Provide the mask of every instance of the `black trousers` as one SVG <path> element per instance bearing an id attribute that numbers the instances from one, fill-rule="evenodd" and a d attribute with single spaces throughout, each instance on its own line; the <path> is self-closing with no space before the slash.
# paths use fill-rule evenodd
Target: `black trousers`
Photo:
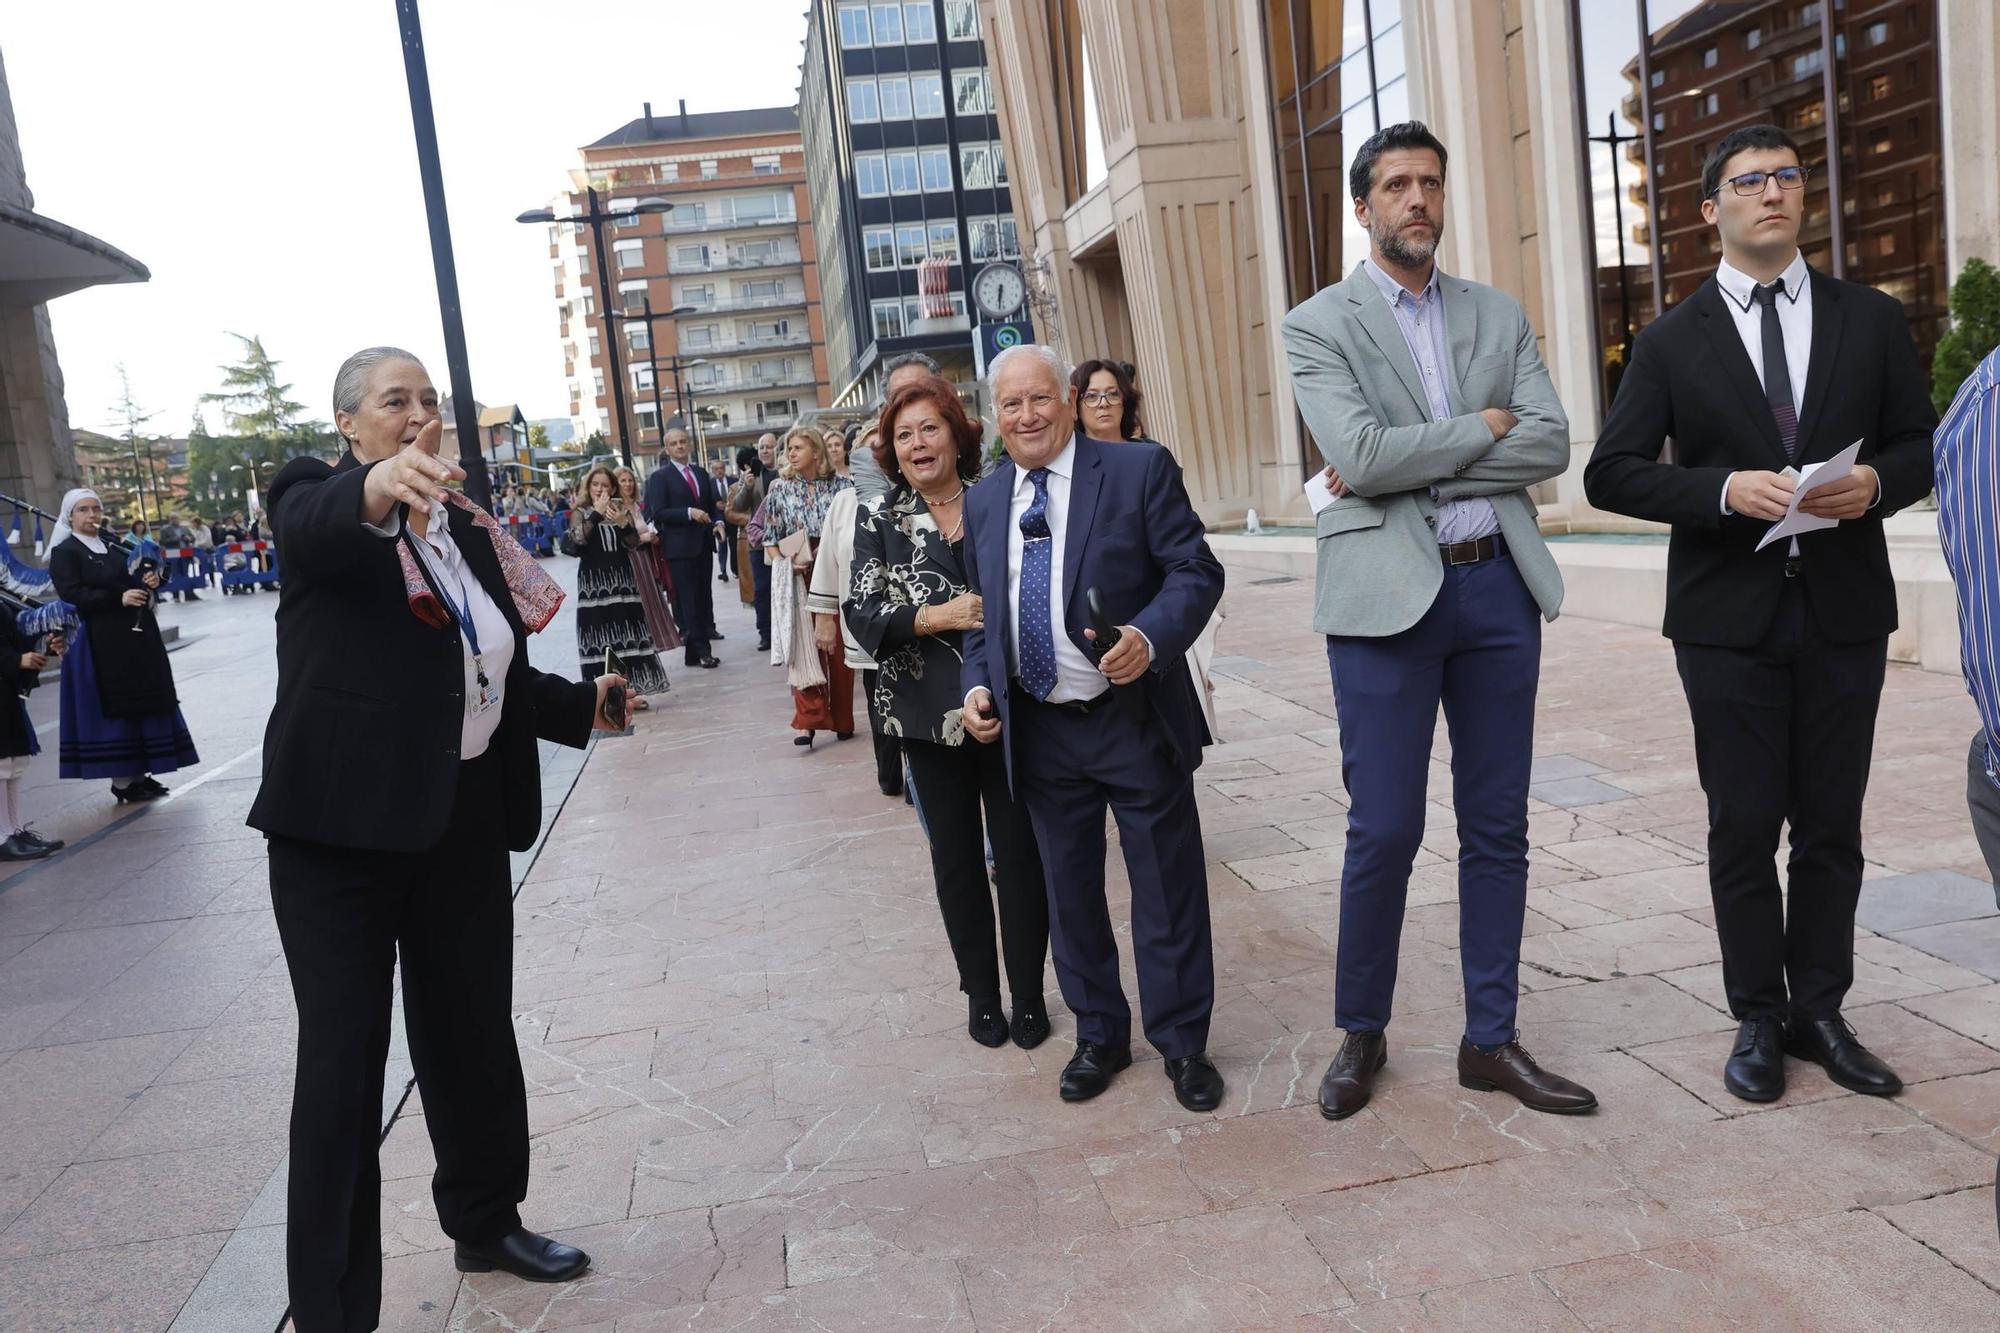
<path id="1" fill-rule="evenodd" d="M 865 668 L 860 674 L 863 701 L 868 715 L 878 779 L 878 789 L 889 795 L 900 795 L 902 787 L 902 738 L 884 733 L 881 714 L 876 705 L 879 672 Z"/>
<path id="2" fill-rule="evenodd" d="M 705 550 L 696 556 L 669 557 L 668 563 L 675 587 L 675 607 L 678 625 L 684 644 L 686 665 L 694 665 L 711 655 L 709 638 L 713 622 L 713 603 L 711 582 L 712 564 L 709 552 Z"/>
<path id="3" fill-rule="evenodd" d="M 752 564 L 754 613 L 759 642 L 768 645 L 771 635 L 771 588 L 772 568 L 765 562 L 763 549 L 753 548 L 749 555 Z"/>
<path id="4" fill-rule="evenodd" d="M 1855 643 L 1830 643 L 1815 622 L 1801 580 L 1792 579 L 1763 641 L 1749 649 L 1676 644 L 1676 656 L 1694 725 L 1698 771 L 1708 803 L 1710 880 L 1730 1012 L 1739 1019 L 1760 1016 L 1830 1017 L 1838 1013 L 1853 979 L 1854 917 L 1864 871 L 1860 825 L 1886 663 L 1886 637 Z M 1782 826 L 1790 823 L 1787 890 L 1782 892 L 1774 862 Z"/>
<path id="5" fill-rule="evenodd" d="M 733 526 L 725 525 L 718 540 L 717 560 L 719 581 L 723 581 L 723 576 L 734 577 L 737 573 L 737 536 L 740 530 Z"/>
<path id="6" fill-rule="evenodd" d="M 994 942 L 994 891 L 990 889 L 985 854 L 990 838 L 999 911 L 1000 941 L 1010 995 L 1017 1009 L 1023 1002 L 1042 1003 L 1049 936 L 1049 911 L 1042 863 L 1026 810 L 1009 792 L 1004 757 L 997 745 L 982 745 L 968 739 L 958 747 L 911 739 L 903 743 L 914 777 L 923 794 L 936 891 L 963 992 L 972 997 L 1000 995 L 1000 969 Z"/>
<path id="7" fill-rule="evenodd" d="M 417 856 L 389 856 L 275 837 L 268 840 L 272 898 L 299 1014 L 298 1054 L 290 1131 L 287 1260 L 292 1316 L 299 1333 L 376 1328 L 382 1286 L 379 1143 L 395 969 L 400 959 L 408 1042 L 437 1163 L 432 1188 L 443 1231 L 455 1240 L 487 1243 L 518 1227 L 529 1173 L 526 1095 L 511 1015 L 512 911 L 509 859 L 502 828 L 501 756 L 493 750 L 463 764 L 449 828 L 437 848 Z"/>

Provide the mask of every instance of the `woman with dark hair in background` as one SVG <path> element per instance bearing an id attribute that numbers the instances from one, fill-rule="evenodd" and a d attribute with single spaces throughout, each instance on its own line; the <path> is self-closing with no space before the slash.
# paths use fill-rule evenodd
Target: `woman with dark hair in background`
<path id="1" fill-rule="evenodd" d="M 1105 359 L 1092 359 L 1077 365 L 1071 376 L 1072 405 L 1075 409 L 1079 432 L 1090 438 L 1102 441 L 1121 441 L 1147 438 L 1138 413 L 1142 399 L 1127 364 Z"/>
<path id="2" fill-rule="evenodd" d="M 669 682 L 653 641 L 629 553 L 640 545 L 637 509 L 620 498 L 617 475 L 607 466 L 594 466 L 585 477 L 582 502 L 575 511 L 566 547 L 578 557 L 576 636 L 582 679 L 593 682 L 604 671 L 607 650 L 622 659 L 632 694 L 641 697 L 668 692 Z"/>
<path id="3" fill-rule="evenodd" d="M 925 815 L 937 897 L 969 1010 L 968 1034 L 983 1045 L 1037 1046 L 1050 1032 L 1043 990 L 1050 922 L 1043 867 L 1026 809 L 1011 792 L 1003 746 L 974 743 L 966 735 L 960 674 L 963 631 L 983 624 L 983 600 L 967 588 L 964 571 L 965 495 L 979 469 L 981 428 L 969 419 L 955 390 L 939 377 L 929 377 L 899 389 L 884 408 L 876 458 L 892 485 L 888 493 L 865 503 L 856 532 L 847 621 L 859 643 L 878 663 L 870 705 L 884 716 L 884 731 L 901 738 Z M 1014 1009 L 1011 1024 L 1000 1002 L 1001 965 L 994 946 L 994 900 L 997 895 L 1006 978 Z M 994 874 L 990 885 L 984 845 L 991 840 Z"/>

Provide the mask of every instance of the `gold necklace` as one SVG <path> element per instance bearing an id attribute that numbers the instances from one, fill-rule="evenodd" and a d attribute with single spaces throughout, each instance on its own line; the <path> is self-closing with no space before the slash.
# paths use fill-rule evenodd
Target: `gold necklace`
<path id="1" fill-rule="evenodd" d="M 965 493 L 965 487 L 962 483 L 957 492 L 950 499 L 934 502 L 924 496 L 926 506 L 934 512 L 942 506 L 957 504 Z M 959 512 L 958 519 L 949 532 L 944 535 L 948 544 L 957 540 L 962 533 L 964 525 L 964 513 L 961 505 Z"/>

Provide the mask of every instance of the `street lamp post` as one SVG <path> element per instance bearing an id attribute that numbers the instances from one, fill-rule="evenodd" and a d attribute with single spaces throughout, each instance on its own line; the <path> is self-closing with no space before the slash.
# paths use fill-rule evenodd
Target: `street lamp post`
<path id="1" fill-rule="evenodd" d="M 601 320 L 613 400 L 613 416 L 617 441 L 624 464 L 629 467 L 633 462 L 625 413 L 625 401 L 616 338 L 613 334 L 612 292 L 606 255 L 604 225 L 610 218 L 670 212 L 674 205 L 664 198 L 653 196 L 639 200 L 631 208 L 609 213 L 601 209 L 597 189 L 593 186 L 586 188 L 590 211 L 563 220 L 586 222 L 590 226 L 598 280 L 598 296 L 601 307 Z M 524 211 L 516 219 L 519 223 L 547 225 L 558 220 L 553 208 Z"/>
<path id="2" fill-rule="evenodd" d="M 248 461 L 248 470 L 251 482 L 252 507 L 261 510 L 261 483 L 257 473 L 256 460 L 253 458 Z M 247 470 L 244 464 L 230 465 L 230 472 L 241 472 Z"/>
<path id="3" fill-rule="evenodd" d="M 653 330 L 653 322 L 658 319 L 671 319 L 695 312 L 697 308 L 691 305 L 681 305 L 664 312 L 655 312 L 650 305 L 650 292 L 642 293 L 642 312 L 636 315 L 621 313 L 615 317 L 622 324 L 644 322 L 648 333 L 648 358 L 653 371 L 653 394 L 656 417 L 656 428 L 663 446 L 665 423 L 659 389 L 657 338 Z"/>

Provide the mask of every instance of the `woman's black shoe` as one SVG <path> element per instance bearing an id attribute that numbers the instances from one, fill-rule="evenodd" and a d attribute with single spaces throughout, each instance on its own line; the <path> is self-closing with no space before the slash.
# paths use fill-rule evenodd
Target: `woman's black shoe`
<path id="1" fill-rule="evenodd" d="M 809 750 L 813 743 L 815 732 L 809 732 L 795 735 L 793 741 L 794 746 L 804 747 Z"/>
<path id="2" fill-rule="evenodd" d="M 1017 1007 L 1010 1026 L 1011 1037 L 1015 1045 L 1023 1049 L 1033 1049 L 1041 1044 L 1050 1034 L 1051 1028 L 1049 1019 L 1041 1001 L 1037 999 L 1026 1003 L 1017 1000 Z"/>
<path id="3" fill-rule="evenodd" d="M 167 795 L 169 789 L 149 775 L 140 780 L 139 786 L 153 797 L 161 797 Z"/>
<path id="4" fill-rule="evenodd" d="M 855 733 L 851 731 L 846 732 L 835 732 L 837 740 L 844 741 L 852 739 Z"/>
<path id="5" fill-rule="evenodd" d="M 111 790 L 119 803 L 140 802 L 156 799 L 165 793 L 165 789 L 155 784 L 149 787 L 144 780 L 122 788 L 114 785 Z"/>
<path id="6" fill-rule="evenodd" d="M 974 1040 L 987 1047 L 999 1047 L 1008 1040 L 1009 1026 L 998 995 L 986 997 L 973 997 L 969 999 L 968 1033 Z"/>

